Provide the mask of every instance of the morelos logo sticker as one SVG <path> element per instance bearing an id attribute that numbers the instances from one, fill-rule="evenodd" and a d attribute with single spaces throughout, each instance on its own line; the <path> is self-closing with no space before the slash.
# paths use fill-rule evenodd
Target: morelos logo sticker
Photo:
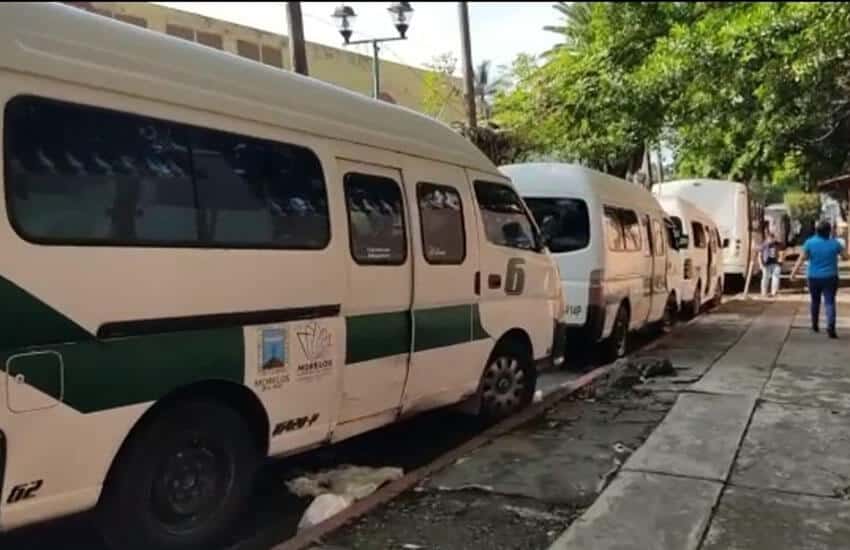
<path id="1" fill-rule="evenodd" d="M 254 383 L 256 389 L 263 392 L 282 388 L 290 379 L 287 369 L 287 328 L 270 328 L 260 330 L 259 339 L 258 375 Z"/>
<path id="2" fill-rule="evenodd" d="M 296 376 L 300 379 L 310 379 L 319 377 L 329 372 L 333 365 L 331 356 L 332 336 L 329 330 L 315 322 L 312 322 L 296 333 L 300 347 L 307 361 L 296 368 Z"/>
<path id="3" fill-rule="evenodd" d="M 267 371 L 286 367 L 286 329 L 280 328 L 274 329 L 262 329 L 262 350 L 260 364 L 261 371 Z"/>

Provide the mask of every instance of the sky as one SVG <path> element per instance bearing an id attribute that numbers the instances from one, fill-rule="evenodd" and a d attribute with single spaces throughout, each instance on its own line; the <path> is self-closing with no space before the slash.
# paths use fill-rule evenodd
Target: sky
<path id="1" fill-rule="evenodd" d="M 559 24 L 559 14 L 552 8 L 553 2 L 469 2 L 473 64 L 489 59 L 495 68 L 509 65 L 518 53 L 540 54 L 549 49 L 559 41 L 558 35 L 542 30 L 543 25 Z M 460 57 L 460 40 L 457 2 L 411 2 L 414 12 L 407 40 L 383 44 L 381 55 L 384 59 L 421 67 L 439 54 L 451 52 Z M 288 34 L 284 3 L 272 2 L 155 2 L 163 5 L 282 34 Z M 342 40 L 330 15 L 338 4 L 321 2 L 301 2 L 306 40 L 340 48 Z M 397 36 L 387 11 L 390 2 L 347 2 L 357 13 L 352 40 L 368 38 Z M 350 46 L 364 54 L 371 55 L 371 45 Z"/>

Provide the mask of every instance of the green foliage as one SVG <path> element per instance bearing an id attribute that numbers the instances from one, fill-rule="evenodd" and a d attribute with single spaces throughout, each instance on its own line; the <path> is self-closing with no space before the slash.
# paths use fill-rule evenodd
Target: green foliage
<path id="1" fill-rule="evenodd" d="M 430 63 L 426 64 L 429 70 L 423 78 L 423 89 L 422 105 L 423 111 L 433 117 L 439 117 L 445 107 L 455 95 L 460 94 L 452 78 L 457 66 L 457 58 L 449 52 L 434 57 Z"/>
<path id="2" fill-rule="evenodd" d="M 780 190 L 810 188 L 815 181 L 850 169 L 850 3 L 761 3 L 677 2 L 673 3 L 559 3 L 555 7 L 564 24 L 546 28 L 564 35 L 564 46 L 550 52 L 540 66 L 516 62 L 514 87 L 496 96 L 494 120 L 518 132 L 537 153 L 570 158 L 619 173 L 636 164 L 646 143 L 666 142 L 673 147 L 676 161 L 674 169 L 679 176 L 719 177 L 774 184 L 764 193 L 774 195 Z"/>
<path id="3" fill-rule="evenodd" d="M 812 227 L 819 217 L 821 209 L 820 198 L 819 194 L 795 191 L 786 193 L 784 199 L 789 211 L 789 216 L 793 219 L 799 220 L 804 227 Z"/>

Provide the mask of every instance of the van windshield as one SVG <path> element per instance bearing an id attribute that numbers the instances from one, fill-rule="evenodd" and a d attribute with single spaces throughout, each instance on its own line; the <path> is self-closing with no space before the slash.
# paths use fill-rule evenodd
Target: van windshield
<path id="1" fill-rule="evenodd" d="M 579 250 L 588 246 L 590 238 L 590 226 L 587 205 L 583 200 L 566 198 L 526 198 L 525 201 L 547 241 L 550 252 L 559 253 Z"/>

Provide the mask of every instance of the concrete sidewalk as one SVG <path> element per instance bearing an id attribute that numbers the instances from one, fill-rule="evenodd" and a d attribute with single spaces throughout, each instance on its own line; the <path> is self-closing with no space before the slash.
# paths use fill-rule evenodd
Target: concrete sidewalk
<path id="1" fill-rule="evenodd" d="M 555 550 L 772 550 L 780 548 L 803 550 L 850 548 L 850 329 L 850 315 L 839 319 L 839 341 L 809 331 L 806 303 L 781 300 L 768 306 L 722 355 L 712 357 L 713 363 L 696 371 L 701 376 L 694 384 L 682 385 L 675 405 L 642 446 L 630 458 L 601 495 L 550 547 Z M 678 365 L 674 352 L 671 357 L 676 368 L 693 369 L 694 365 Z"/>

